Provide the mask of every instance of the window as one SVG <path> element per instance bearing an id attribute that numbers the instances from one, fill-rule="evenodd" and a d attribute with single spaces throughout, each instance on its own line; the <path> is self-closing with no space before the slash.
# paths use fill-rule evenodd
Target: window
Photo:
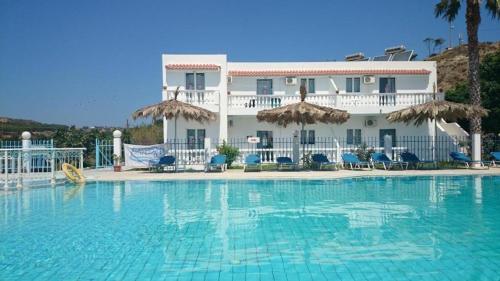
<path id="1" fill-rule="evenodd" d="M 391 78 L 383 77 L 379 79 L 379 93 L 396 93 L 396 85 L 395 78 Z"/>
<path id="2" fill-rule="evenodd" d="M 271 95 L 273 94 L 273 90 L 272 79 L 257 79 L 257 95 Z"/>
<path id="3" fill-rule="evenodd" d="M 205 129 L 187 129 L 187 143 L 188 149 L 202 149 L 204 148 L 204 144 L 206 133 Z"/>
<path id="4" fill-rule="evenodd" d="M 361 79 L 359 77 L 355 77 L 353 78 L 346 78 L 346 92 L 349 93 L 356 92 L 354 93 L 359 93 L 360 91 L 360 83 Z"/>
<path id="5" fill-rule="evenodd" d="M 361 143 L 361 129 L 347 129 L 347 144 L 350 145 L 360 145 Z"/>
<path id="6" fill-rule="evenodd" d="M 397 143 L 396 140 L 396 129 L 380 129 L 379 132 L 379 137 L 380 141 L 379 142 L 381 147 L 384 147 L 385 141 L 384 143 L 384 139 L 385 135 L 390 135 L 392 138 L 392 146 L 395 147 Z"/>
<path id="7" fill-rule="evenodd" d="M 305 86 L 306 88 L 307 93 L 315 93 L 315 79 L 313 78 L 308 78 L 310 79 L 304 78 L 303 79 L 302 77 L 300 86 Z"/>
<path id="8" fill-rule="evenodd" d="M 184 87 L 188 90 L 205 90 L 205 74 L 203 73 L 186 73 L 186 87 Z"/>
<path id="9" fill-rule="evenodd" d="M 315 130 L 301 130 L 300 143 L 303 144 L 315 144 Z"/>

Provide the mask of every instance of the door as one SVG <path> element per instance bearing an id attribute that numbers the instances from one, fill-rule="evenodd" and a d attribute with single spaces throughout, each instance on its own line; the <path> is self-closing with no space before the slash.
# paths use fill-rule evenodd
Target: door
<path id="1" fill-rule="evenodd" d="M 272 79 L 257 79 L 257 95 L 272 95 L 273 93 L 273 88 Z"/>
<path id="2" fill-rule="evenodd" d="M 188 149 L 203 149 L 204 147 L 204 142 L 206 134 L 206 133 L 205 129 L 187 129 L 187 143 Z"/>
<path id="3" fill-rule="evenodd" d="M 392 138 L 392 146 L 395 147 L 396 147 L 397 142 L 396 141 L 396 129 L 380 129 L 379 132 L 379 141 L 380 147 L 384 147 L 385 142 L 384 141 L 384 136 L 386 135 L 390 135 Z"/>
<path id="4" fill-rule="evenodd" d="M 257 131 L 257 135 L 260 139 L 260 143 L 257 143 L 257 148 L 260 152 L 261 158 L 264 161 L 272 161 L 273 159 L 273 150 L 272 152 L 273 144 L 273 132 L 271 131 Z"/>
<path id="5" fill-rule="evenodd" d="M 188 90 L 195 90 L 191 92 L 190 91 L 186 91 L 186 100 L 191 103 L 196 102 L 200 103 L 204 101 L 205 79 L 205 74 L 203 73 L 186 73 L 186 82 L 185 89 Z"/>
<path id="6" fill-rule="evenodd" d="M 383 95 L 379 95 L 379 105 L 382 106 L 395 106 L 396 104 L 396 85 L 395 78 L 390 78 L 384 77 L 386 78 L 380 78 L 379 83 L 379 93 Z"/>

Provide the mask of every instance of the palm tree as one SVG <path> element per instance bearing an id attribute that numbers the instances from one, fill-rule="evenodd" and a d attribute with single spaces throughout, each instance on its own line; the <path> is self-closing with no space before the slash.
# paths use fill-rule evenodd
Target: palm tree
<path id="1" fill-rule="evenodd" d="M 478 28 L 481 20 L 480 7 L 481 0 L 441 0 L 435 7 L 435 17 L 441 17 L 451 23 L 456 17 L 460 9 L 462 2 L 466 2 L 466 12 L 465 14 L 468 38 L 468 62 L 469 66 L 468 79 L 468 85 L 470 93 L 471 104 L 475 106 L 481 106 L 481 101 L 479 75 L 479 51 Z M 484 0 L 486 9 L 490 12 L 493 18 L 500 18 L 500 1 L 496 0 Z M 470 134 L 481 134 L 481 116 L 472 116 L 470 120 Z"/>
<path id="2" fill-rule="evenodd" d="M 441 46 L 445 43 L 445 39 L 441 38 L 438 38 L 434 39 L 434 49 L 433 49 L 435 53 L 435 49 L 439 47 L 439 52 L 440 54 L 442 49 Z"/>
<path id="3" fill-rule="evenodd" d="M 435 40 L 433 38 L 429 37 L 428 37 L 423 40 L 424 44 L 426 44 L 428 51 L 428 55 L 430 58 L 431 54 L 431 44 L 432 46 Z"/>

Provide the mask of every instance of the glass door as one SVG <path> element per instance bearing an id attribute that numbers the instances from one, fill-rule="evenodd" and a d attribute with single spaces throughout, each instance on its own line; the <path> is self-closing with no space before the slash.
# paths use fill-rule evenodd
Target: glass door
<path id="1" fill-rule="evenodd" d="M 389 135 L 392 137 L 392 146 L 395 147 L 397 143 L 396 140 L 396 129 L 380 129 L 379 132 L 379 141 L 380 147 L 384 147 L 385 142 L 384 141 L 384 136 Z"/>
<path id="2" fill-rule="evenodd" d="M 273 150 L 272 152 L 273 144 L 273 132 L 271 131 L 257 131 L 257 137 L 261 139 L 259 143 L 257 143 L 257 148 L 260 152 L 261 158 L 264 161 L 272 161 L 273 157 Z"/>

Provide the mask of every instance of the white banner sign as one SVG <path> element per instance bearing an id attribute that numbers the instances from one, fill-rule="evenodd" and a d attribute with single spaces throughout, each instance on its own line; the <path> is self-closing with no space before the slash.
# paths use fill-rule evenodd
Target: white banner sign
<path id="1" fill-rule="evenodd" d="M 255 144 L 260 142 L 260 138 L 258 137 L 248 137 L 247 139 L 248 143 Z"/>
<path id="2" fill-rule="evenodd" d="M 154 163 L 158 162 L 159 158 L 165 155 L 166 153 L 165 149 L 165 145 L 161 144 L 153 145 L 140 145 L 124 144 L 125 166 L 129 167 L 144 168 L 149 167 L 150 163 Z"/>

